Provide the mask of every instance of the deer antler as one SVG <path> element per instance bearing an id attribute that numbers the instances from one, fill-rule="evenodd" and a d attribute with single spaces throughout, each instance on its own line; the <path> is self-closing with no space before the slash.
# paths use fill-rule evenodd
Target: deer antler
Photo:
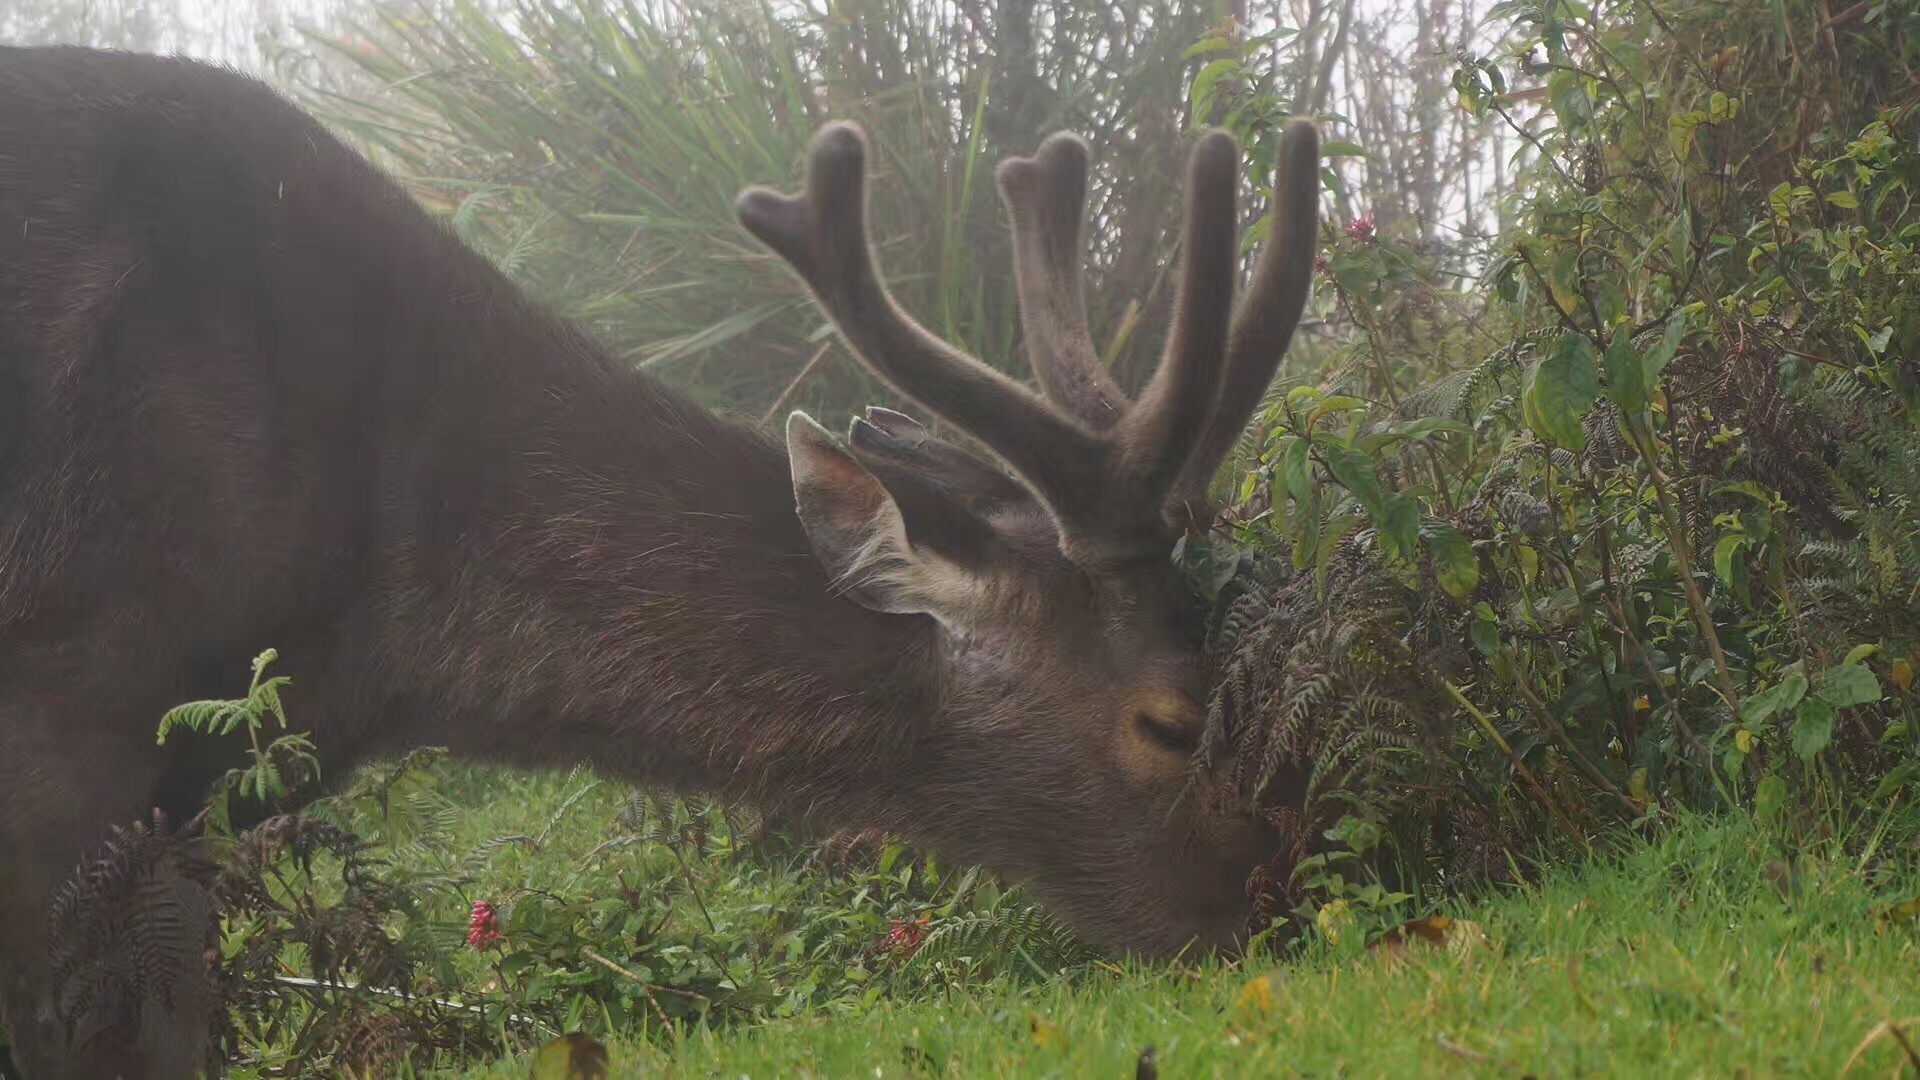
<path id="1" fill-rule="evenodd" d="M 1129 406 L 1125 394 L 1113 383 L 1091 340 L 1081 287 L 1082 235 L 1090 153 L 1084 141 L 1068 132 L 1048 137 L 1033 158 L 1008 158 L 996 170 L 1000 191 L 1011 218 L 1020 313 L 1033 371 L 1045 395 L 1096 431 L 1113 427 Z"/>
<path id="2" fill-rule="evenodd" d="M 1170 531 L 1169 514 L 1200 492 L 1250 416 L 1297 323 L 1311 273 L 1317 188 L 1317 135 L 1302 121 L 1288 130 L 1278 243 L 1263 256 L 1248 309 L 1229 324 L 1234 289 L 1236 145 L 1217 131 L 1202 137 L 1192 156 L 1183 274 L 1172 333 L 1163 360 L 1138 402 L 1128 402 L 1100 363 L 1087 330 L 1079 273 L 1088 156 L 1085 144 L 1071 136 L 1054 136 L 1031 159 L 1011 158 L 998 170 L 1002 194 L 1013 220 L 1018 292 L 1035 373 L 1049 401 L 941 342 L 901 311 L 883 287 L 865 232 L 864 137 L 852 123 L 830 124 L 812 142 L 805 195 L 797 198 L 752 188 L 736 204 L 742 223 L 795 269 L 863 362 L 902 393 L 950 420 L 1006 460 L 1053 510 L 1067 555 L 1085 564 L 1159 556 Z M 1233 399 L 1222 401 L 1222 366 Z"/>
<path id="3" fill-rule="evenodd" d="M 1257 263 L 1249 292 L 1229 331 L 1226 366 L 1216 408 L 1173 488 L 1170 511 L 1184 518 L 1203 503 L 1212 478 L 1249 422 L 1266 391 L 1299 323 L 1311 285 L 1317 237 L 1319 146 L 1317 131 L 1309 121 L 1296 120 L 1285 131 L 1277 171 L 1272 230 Z"/>

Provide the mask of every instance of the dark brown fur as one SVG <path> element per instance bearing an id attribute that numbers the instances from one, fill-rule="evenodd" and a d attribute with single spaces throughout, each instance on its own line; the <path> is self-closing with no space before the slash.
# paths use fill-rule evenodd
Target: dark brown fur
<path id="1" fill-rule="evenodd" d="M 882 412 L 854 432 L 852 453 L 797 420 L 785 448 L 620 365 L 576 328 L 530 302 L 381 174 L 261 84 L 196 63 L 82 50 L 0 48 L 0 912 L 0 1009 L 30 1077 L 187 1074 L 193 1063 L 154 1030 L 73 1046 L 48 984 L 47 900 L 84 854 L 156 806 L 183 821 L 233 751 L 200 738 L 155 747 L 157 718 L 173 703 L 234 693 L 254 652 L 277 648 L 297 726 L 311 730 L 332 777 L 367 757 L 426 743 L 525 767 L 591 762 L 634 781 L 727 793 L 784 814 L 898 830 L 1026 880 L 1083 934 L 1152 955 L 1232 941 L 1247 906 L 1241 883 L 1271 838 L 1185 789 L 1187 753 L 1158 745 L 1138 718 L 1194 732 L 1207 684 L 1187 593 L 1163 555 L 1094 568 L 1066 557 L 1051 511 L 1000 472 Z M 889 546 L 879 520 L 896 505 L 910 543 Z M 164 1022 L 200 1031 L 206 1018 L 187 1010 Z"/>

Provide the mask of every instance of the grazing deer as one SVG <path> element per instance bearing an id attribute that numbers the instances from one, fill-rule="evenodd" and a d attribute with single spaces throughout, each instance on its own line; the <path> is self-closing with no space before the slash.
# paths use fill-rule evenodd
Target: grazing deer
<path id="1" fill-rule="evenodd" d="M 852 125 L 829 125 L 813 139 L 803 197 L 749 190 L 737 204 L 743 224 L 796 270 L 858 357 L 904 395 L 980 442 L 1008 468 L 935 438 L 904 414 L 873 408 L 842 443 L 797 412 L 779 442 L 716 417 L 617 360 L 521 293 L 375 168 L 258 81 L 189 61 L 63 48 L 0 48 L 0 1011 L 30 1077 L 181 1076 L 196 1070 L 203 997 L 180 993 L 83 1019 L 48 964 L 48 897 L 113 826 L 160 808 L 183 821 L 238 749 L 205 737 L 155 746 L 156 719 L 175 702 L 229 693 L 258 649 L 276 646 L 328 771 L 419 744 L 534 768 L 581 761 L 635 782 L 723 793 L 783 814 L 891 829 L 1026 882 L 1049 908 L 1095 942 L 1152 956 L 1235 943 L 1250 907 L 1243 881 L 1277 844 L 1250 811 L 1224 811 L 1195 767 L 1208 685 L 1196 600 L 1169 554 L 1269 382 L 1304 307 L 1315 247 L 1318 141 L 1305 122 L 1286 133 L 1273 238 L 1235 315 L 1237 147 L 1224 133 L 1203 135 L 1192 156 L 1181 287 L 1165 359 L 1137 401 L 1115 387 L 1089 340 L 1079 272 L 1089 151 L 1061 135 L 997 173 L 1013 229 L 1022 325 L 1043 397 L 935 340 L 888 297 L 865 232 L 864 137 Z"/>

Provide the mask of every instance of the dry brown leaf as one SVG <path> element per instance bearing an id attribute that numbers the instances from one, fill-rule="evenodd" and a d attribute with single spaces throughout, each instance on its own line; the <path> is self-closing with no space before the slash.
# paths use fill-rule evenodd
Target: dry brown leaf
<path id="1" fill-rule="evenodd" d="M 1418 941 L 1459 950 L 1486 942 L 1484 932 L 1477 923 L 1442 915 L 1435 915 L 1411 920 L 1388 931 L 1369 945 L 1370 950 L 1396 956 L 1402 954 L 1411 942 Z"/>

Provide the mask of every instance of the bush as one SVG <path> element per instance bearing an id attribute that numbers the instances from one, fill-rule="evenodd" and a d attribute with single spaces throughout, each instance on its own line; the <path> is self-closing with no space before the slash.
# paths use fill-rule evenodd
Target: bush
<path id="1" fill-rule="evenodd" d="M 1920 175 L 1912 94 L 1896 102 L 1888 75 L 1912 64 L 1914 17 L 1877 7 L 1836 39 L 1850 77 L 1784 128 L 1806 86 L 1776 81 L 1792 47 L 1763 9 L 1634 3 L 1581 11 L 1509 2 L 1495 11 L 1513 23 L 1506 57 L 1465 59 L 1453 80 L 1463 107 L 1521 131 L 1538 156 L 1505 212 L 1515 224 L 1493 244 L 1482 296 L 1445 294 L 1408 236 L 1356 218 L 1328 239 L 1320 295 L 1354 330 L 1311 380 L 1275 396 L 1251 445 L 1229 539 L 1188 547 L 1197 575 L 1219 588 L 1217 641 L 1227 675 L 1212 711 L 1251 790 L 1282 765 L 1316 767 L 1306 805 L 1273 811 L 1296 844 L 1273 874 L 1287 902 L 1312 919 L 1460 888 L 1692 807 L 1758 814 L 1785 848 L 1911 804 L 1920 764 L 1911 686 L 1919 657 L 1920 527 L 1913 414 L 1920 349 L 1911 183 Z M 1549 104 L 1537 121 L 1519 114 L 1520 84 Z"/>

